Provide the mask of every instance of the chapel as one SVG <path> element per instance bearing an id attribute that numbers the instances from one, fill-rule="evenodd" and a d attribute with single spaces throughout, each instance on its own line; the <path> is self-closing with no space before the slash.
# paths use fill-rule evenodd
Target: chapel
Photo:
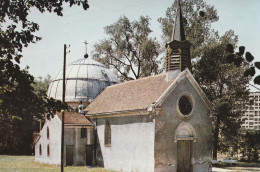
<path id="1" fill-rule="evenodd" d="M 166 72 L 161 74 L 130 81 L 119 83 L 115 75 L 101 64 L 88 58 L 79 60 L 78 62 L 90 64 L 85 70 L 85 64 L 79 67 L 73 66 L 67 68 L 68 73 L 67 78 L 66 100 L 72 106 L 76 107 L 80 105 L 84 105 L 84 110 L 79 113 L 66 112 L 65 117 L 65 148 L 64 152 L 66 165 L 86 165 L 103 167 L 107 169 L 130 172 L 134 171 L 143 172 L 210 172 L 212 167 L 211 163 L 212 127 L 212 122 L 210 116 L 211 104 L 191 73 L 190 42 L 186 40 L 185 35 L 180 2 L 178 1 L 172 37 L 171 41 L 166 44 Z M 37 161 L 49 163 L 52 155 L 57 159 L 56 164 L 60 164 L 60 148 L 58 144 L 52 147 L 52 143 L 60 143 L 60 114 L 59 113 L 50 121 L 46 120 L 45 124 L 35 145 L 35 158 Z M 48 91 L 49 96 L 57 99 L 61 98 L 61 73 L 57 78 L 53 80 Z M 52 133 L 55 138 L 51 138 L 51 132 L 48 139 L 48 132 L 50 132 L 52 127 L 58 132 L 56 134 Z M 88 69 L 92 69 L 101 75 L 95 75 L 94 80 L 89 76 L 94 75 Z M 76 68 L 82 72 L 73 72 Z M 88 81 L 82 80 L 80 79 L 86 77 Z M 70 77 L 69 69 L 71 71 L 72 77 Z M 57 152 L 51 152 L 57 148 Z M 42 154 L 47 151 L 47 155 Z M 97 81 L 98 85 L 93 83 Z M 48 156 L 48 148 L 50 153 Z"/>

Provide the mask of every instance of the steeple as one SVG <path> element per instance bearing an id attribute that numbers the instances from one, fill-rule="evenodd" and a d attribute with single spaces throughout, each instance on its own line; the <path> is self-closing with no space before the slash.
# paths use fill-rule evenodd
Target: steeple
<path id="1" fill-rule="evenodd" d="M 184 41 L 185 39 L 185 35 L 183 23 L 182 14 L 180 2 L 180 0 L 177 0 L 177 9 L 175 17 L 175 21 L 172 35 L 172 41 L 175 40 L 180 41 Z"/>
<path id="2" fill-rule="evenodd" d="M 179 71 L 182 71 L 186 69 L 191 67 L 190 48 L 191 44 L 185 39 L 185 34 L 183 22 L 181 7 L 180 0 L 177 0 L 177 10 L 175 14 L 175 19 L 172 36 L 172 40 L 166 44 L 167 55 L 166 70 L 169 73 L 175 73 Z"/>

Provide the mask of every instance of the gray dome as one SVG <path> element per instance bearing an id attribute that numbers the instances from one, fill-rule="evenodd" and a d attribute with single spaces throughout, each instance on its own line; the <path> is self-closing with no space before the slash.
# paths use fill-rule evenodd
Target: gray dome
<path id="1" fill-rule="evenodd" d="M 111 85 L 118 83 L 118 79 L 116 75 L 102 64 L 93 60 L 88 58 L 86 58 L 77 60 L 66 66 L 66 85 L 65 102 L 90 102 L 96 97 L 97 97 L 102 90 Z M 63 75 L 63 71 L 61 70 L 54 80 L 52 80 L 47 91 L 47 95 L 55 99 L 62 100 L 62 93 Z"/>

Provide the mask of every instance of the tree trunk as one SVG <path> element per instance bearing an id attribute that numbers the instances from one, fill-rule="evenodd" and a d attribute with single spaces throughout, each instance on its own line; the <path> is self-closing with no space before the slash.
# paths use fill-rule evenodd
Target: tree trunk
<path id="1" fill-rule="evenodd" d="M 214 132 L 213 145 L 213 159 L 216 159 L 217 161 L 217 156 L 218 148 L 219 136 L 218 138 L 219 134 L 219 130 L 220 120 L 218 116 L 217 119 L 216 124 Z"/>

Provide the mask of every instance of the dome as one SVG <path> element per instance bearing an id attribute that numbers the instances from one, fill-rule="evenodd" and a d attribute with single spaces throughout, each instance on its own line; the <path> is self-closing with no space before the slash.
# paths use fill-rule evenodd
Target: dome
<path id="1" fill-rule="evenodd" d="M 118 83 L 118 79 L 116 75 L 102 64 L 93 60 L 88 58 L 86 58 L 77 60 L 66 66 L 66 82 L 65 101 L 68 102 L 90 102 L 99 95 L 99 93 L 107 87 L 114 84 Z M 63 74 L 63 70 L 61 70 L 54 80 L 52 80 L 49 86 L 47 93 L 48 96 L 58 100 L 62 100 L 62 96 Z"/>

